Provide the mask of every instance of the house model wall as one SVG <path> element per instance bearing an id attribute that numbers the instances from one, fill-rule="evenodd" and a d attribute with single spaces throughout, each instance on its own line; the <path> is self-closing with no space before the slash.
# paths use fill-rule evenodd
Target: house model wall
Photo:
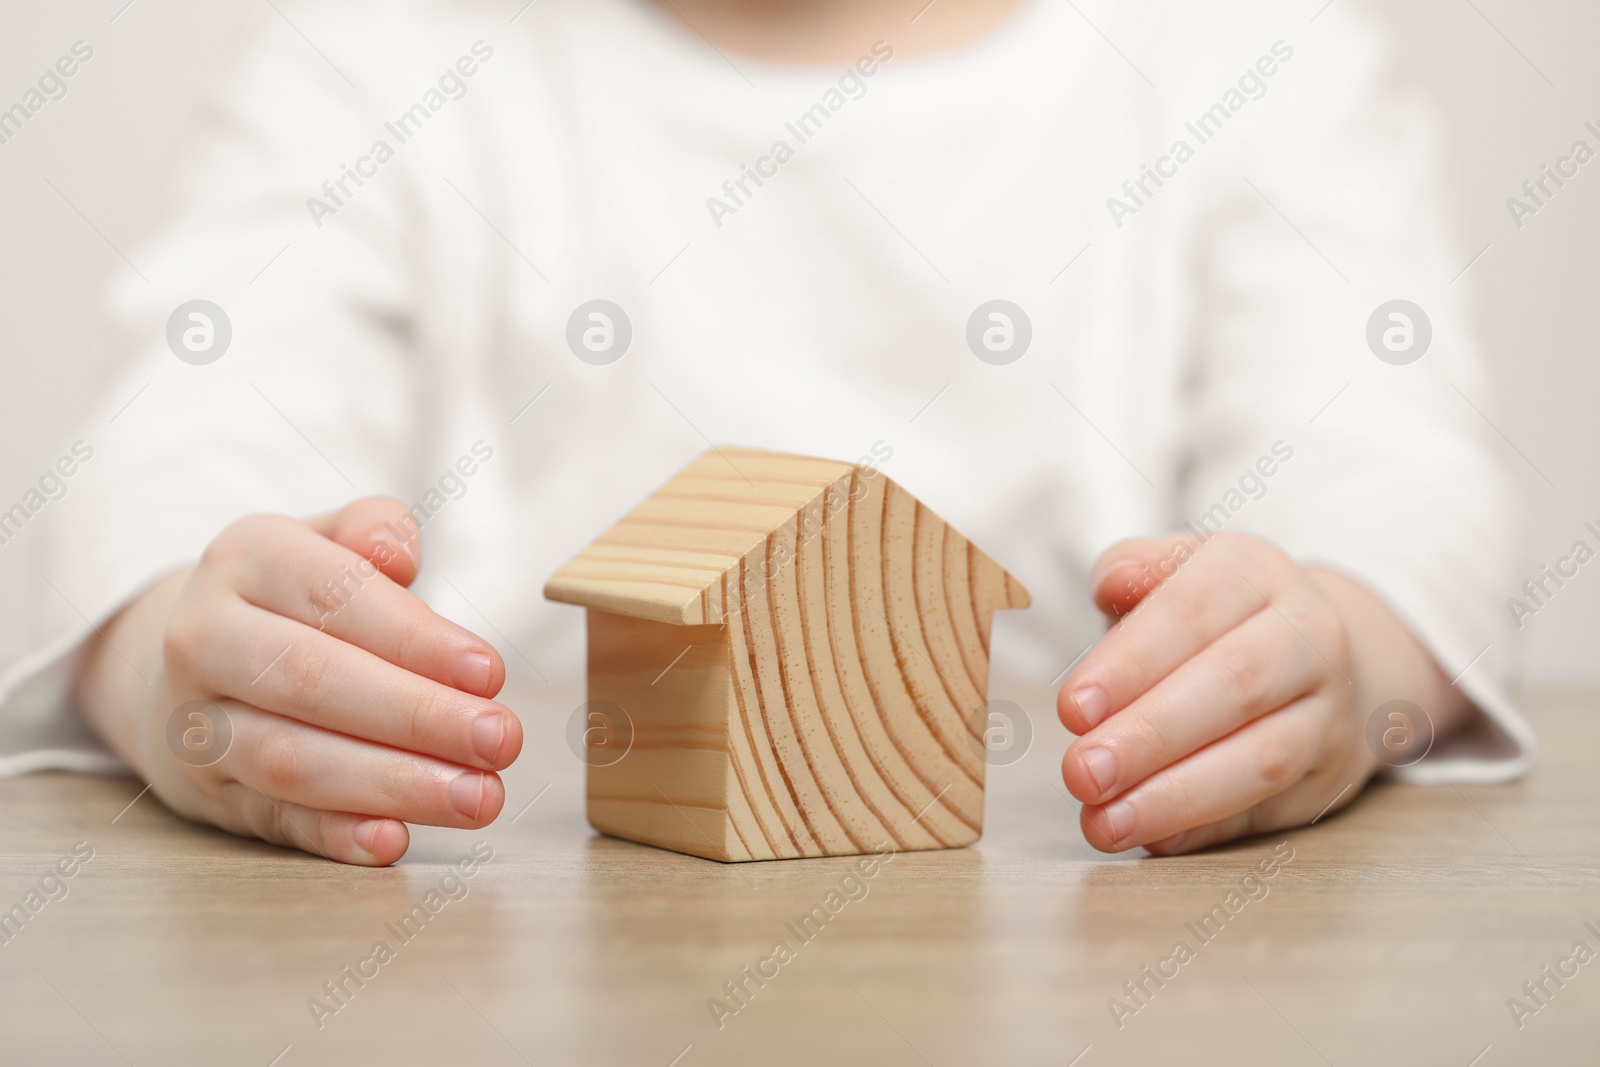
<path id="1" fill-rule="evenodd" d="M 718 860 L 731 861 L 949 847 L 969 844 L 981 835 L 985 761 L 982 743 L 993 611 L 1030 603 L 1022 585 L 886 475 L 853 464 L 725 447 L 699 457 L 555 574 L 544 589 L 548 598 L 588 608 L 588 698 L 601 726 L 585 735 L 596 751 L 586 773 L 590 823 L 602 833 Z"/>

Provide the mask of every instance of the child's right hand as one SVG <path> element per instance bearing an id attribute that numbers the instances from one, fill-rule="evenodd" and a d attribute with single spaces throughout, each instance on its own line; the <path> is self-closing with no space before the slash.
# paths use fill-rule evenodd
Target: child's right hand
<path id="1" fill-rule="evenodd" d="M 305 522 L 283 516 L 255 515 L 230 525 L 209 545 L 194 568 L 161 581 L 121 612 L 88 655 L 79 680 L 79 696 L 100 732 L 175 811 L 229 830 L 354 864 L 387 865 L 402 856 L 410 842 L 405 822 L 472 828 L 492 822 L 504 803 L 504 788 L 496 773 L 514 761 L 523 740 L 520 722 L 508 708 L 490 699 L 504 685 L 505 666 L 491 644 L 438 615 L 408 590 L 420 562 L 420 535 L 403 544 L 394 531 L 415 528 L 401 502 L 373 497 Z M 224 757 L 198 767 L 169 728 L 173 716 L 232 739 Z"/>

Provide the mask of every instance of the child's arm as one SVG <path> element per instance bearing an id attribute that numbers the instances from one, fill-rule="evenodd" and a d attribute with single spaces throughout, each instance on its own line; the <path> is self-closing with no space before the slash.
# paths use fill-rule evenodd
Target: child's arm
<path id="1" fill-rule="evenodd" d="M 1107 852 L 1143 845 L 1159 855 L 1188 851 L 1237 837 L 1300 825 L 1351 801 L 1381 763 L 1366 741 L 1367 719 L 1388 700 L 1404 699 L 1421 707 L 1441 735 L 1470 715 L 1470 706 L 1413 634 L 1364 585 L 1334 572 L 1301 566 L 1269 543 L 1253 536 L 1220 533 L 1204 544 L 1187 534 L 1115 545 L 1098 560 L 1091 581 L 1100 610 L 1119 621 L 1066 679 L 1058 699 L 1061 720 L 1078 738 L 1062 761 L 1065 783 L 1084 804 L 1081 820 L 1088 841 Z"/>
<path id="2" fill-rule="evenodd" d="M 504 664 L 490 644 L 438 615 L 405 589 L 418 573 L 420 537 L 401 545 L 391 530 L 407 510 L 397 501 L 369 498 L 308 522 L 268 514 L 239 520 L 216 537 L 193 568 L 159 581 L 108 623 L 79 670 L 78 695 L 97 731 L 176 812 L 230 830 L 354 864 L 394 863 L 408 848 L 407 822 L 463 827 L 484 826 L 499 813 L 505 794 L 496 772 L 512 763 L 522 744 L 521 726 L 509 709 L 491 699 L 505 681 Z M 218 763 L 198 768 L 170 745 L 169 720 L 190 701 L 210 701 L 224 712 L 232 743 Z"/>

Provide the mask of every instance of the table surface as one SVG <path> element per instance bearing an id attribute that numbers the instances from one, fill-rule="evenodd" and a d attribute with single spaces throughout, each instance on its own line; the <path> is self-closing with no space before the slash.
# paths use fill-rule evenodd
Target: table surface
<path id="1" fill-rule="evenodd" d="M 568 701 L 543 693 L 522 704 L 529 742 L 508 779 L 507 812 L 482 833 L 417 829 L 409 856 L 387 871 L 351 868 L 183 823 L 131 780 L 48 773 L 0 782 L 0 909 L 17 902 L 82 841 L 94 854 L 0 951 L 0 1061 L 9 1064 L 617 1064 L 1077 1064 L 1503 1064 L 1600 1062 L 1600 964 L 1572 961 L 1575 941 L 1600 951 L 1600 694 L 1545 693 L 1527 702 L 1546 748 L 1535 773 L 1515 785 L 1419 787 L 1380 782 L 1352 806 L 1313 827 L 1181 858 L 1105 857 L 1086 846 L 1057 772 L 1067 736 L 1047 710 L 1034 710 L 1035 744 L 1020 763 L 990 767 L 984 839 L 967 849 L 897 855 L 864 878 L 854 858 L 723 865 L 593 835 L 582 818 L 582 767 L 562 741 Z M 470 881 L 447 878 L 478 841 L 493 854 Z M 830 903 L 836 912 L 803 939 L 791 923 Z M 1048 693 L 998 693 L 1033 709 L 1051 709 Z M 396 936 L 396 923 L 418 903 L 427 919 Z M 1268 880 L 1257 873 L 1274 851 L 1286 859 Z M 1548 994 L 1532 1000 L 1522 984 L 1543 978 Z M 342 979 L 349 993 L 330 999 L 323 983 Z M 1558 986 L 1541 968 L 1577 970 Z M 749 991 L 735 1001 L 723 987 L 733 980 Z M 1514 1019 L 1509 997 L 1531 1009 Z"/>

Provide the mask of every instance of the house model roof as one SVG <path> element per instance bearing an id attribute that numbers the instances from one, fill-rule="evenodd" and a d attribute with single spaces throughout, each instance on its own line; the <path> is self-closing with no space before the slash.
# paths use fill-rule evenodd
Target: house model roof
<path id="1" fill-rule="evenodd" d="M 805 556 L 826 565 L 829 552 L 847 559 L 858 554 L 850 542 L 867 536 L 880 540 L 871 556 L 888 568 L 897 556 L 942 569 L 942 578 L 1000 587 L 1013 607 L 1027 606 L 1028 594 L 1015 579 L 882 473 L 856 464 L 725 446 L 712 449 L 692 462 L 554 574 L 544 589 L 546 598 L 621 615 L 681 625 L 721 624 L 737 611 L 744 591 Z"/>

